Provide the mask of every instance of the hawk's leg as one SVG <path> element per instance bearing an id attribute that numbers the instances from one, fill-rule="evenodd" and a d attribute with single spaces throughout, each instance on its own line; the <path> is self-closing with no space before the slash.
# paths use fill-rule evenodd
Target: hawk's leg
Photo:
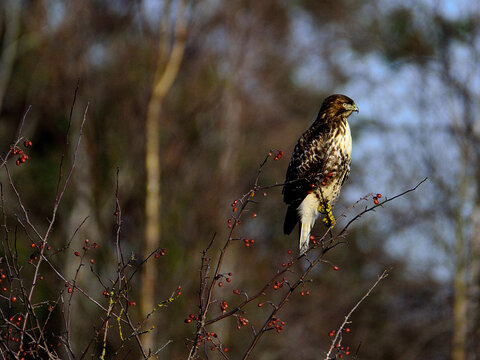
<path id="1" fill-rule="evenodd" d="M 329 229 L 331 229 L 335 226 L 336 222 L 336 221 L 333 215 L 332 208 L 330 201 L 326 200 L 325 199 L 321 205 L 320 205 L 318 209 L 321 213 L 325 215 L 325 216 L 322 220 Z"/>

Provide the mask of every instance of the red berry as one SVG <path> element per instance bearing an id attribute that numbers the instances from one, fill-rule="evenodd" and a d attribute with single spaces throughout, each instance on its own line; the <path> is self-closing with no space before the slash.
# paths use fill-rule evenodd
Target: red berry
<path id="1" fill-rule="evenodd" d="M 183 321 L 188 324 L 192 322 L 192 319 L 190 318 L 188 318 Z"/>
<path id="2" fill-rule="evenodd" d="M 74 254 L 76 256 L 80 256 L 79 252 L 77 251 L 75 251 Z"/>
<path id="3" fill-rule="evenodd" d="M 219 282 L 218 285 L 220 287 L 224 286 L 223 285 L 223 282 Z"/>
<path id="4" fill-rule="evenodd" d="M 376 196 L 375 198 L 374 196 L 373 201 L 376 206 L 377 204 L 378 206 L 379 202 Z"/>
<path id="5" fill-rule="evenodd" d="M 19 159 L 16 160 L 16 164 L 18 167 L 21 163 Z"/>
<path id="6" fill-rule="evenodd" d="M 91 259 L 90 262 L 92 264 L 94 264 L 94 259 Z"/>
<path id="7" fill-rule="evenodd" d="M 238 295 L 239 294 L 239 290 L 238 289 L 234 289 L 233 292 L 234 294 Z"/>
<path id="8" fill-rule="evenodd" d="M 11 299 L 11 302 L 16 302 L 17 301 L 17 297 L 13 296 Z"/>
<path id="9" fill-rule="evenodd" d="M 72 288 L 69 287 L 68 289 L 68 293 L 72 293 L 73 289 L 72 291 Z"/>
<path id="10" fill-rule="evenodd" d="M 32 247 L 30 248 L 35 248 L 36 245 L 33 243 L 32 242 L 30 246 Z"/>
<path id="11" fill-rule="evenodd" d="M 334 267 L 333 265 L 333 270 L 336 271 L 340 270 L 339 269 L 339 267 L 335 265 Z"/>
<path id="12" fill-rule="evenodd" d="M 377 193 L 376 196 L 377 198 L 381 198 L 382 196 L 382 194 L 381 193 Z"/>

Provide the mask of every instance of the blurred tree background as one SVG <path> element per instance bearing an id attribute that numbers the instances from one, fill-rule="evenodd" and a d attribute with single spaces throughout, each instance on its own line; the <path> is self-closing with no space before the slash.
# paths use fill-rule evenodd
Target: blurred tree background
<path id="1" fill-rule="evenodd" d="M 309 297 L 296 294 L 280 315 L 287 324 L 282 334 L 265 336 L 253 353 L 256 359 L 320 359 L 330 346 L 329 331 L 336 328 L 383 268 L 392 268 L 391 274 L 355 313 L 345 343 L 357 349 L 359 359 L 480 359 L 480 1 L 423 0 L 419 1 L 205 0 L 185 2 L 170 0 L 103 1 L 3 0 L 0 5 L 0 142 L 6 152 L 25 110 L 30 106 L 23 133 L 35 143 L 28 163 L 11 169 L 33 220 L 46 226 L 57 184 L 58 168 L 75 87 L 80 82 L 74 113 L 73 136 L 89 102 L 85 135 L 73 181 L 60 208 L 52 240 L 59 248 L 69 240 L 84 217 L 90 216 L 72 243 L 78 248 L 86 236 L 101 245 L 95 259 L 96 269 L 104 279 L 115 278 L 115 172 L 119 167 L 119 195 L 123 218 L 122 237 L 125 254 L 135 253 L 140 262 L 146 253 L 146 143 L 153 130 L 146 125 L 148 116 L 157 116 L 153 135 L 158 141 L 159 180 L 158 245 L 167 249 L 167 255 L 152 262 L 154 277 L 148 277 L 155 304 L 167 298 L 179 284 L 184 294 L 166 308 L 156 312 L 149 325 L 156 325 L 148 340 L 157 348 L 172 340 L 158 356 L 171 359 L 185 358 L 194 327 L 182 321 L 197 310 L 198 273 L 202 251 L 216 232 L 215 252 L 226 234 L 231 202 L 251 187 L 258 165 L 271 148 L 286 151 L 283 160 L 269 162 L 261 175 L 261 184 L 282 183 L 294 143 L 314 118 L 324 97 L 335 92 L 353 97 L 361 112 L 350 120 L 354 141 L 353 171 L 333 212 L 338 215 L 348 206 L 369 192 L 392 196 L 428 177 L 429 181 L 410 196 L 356 222 L 348 234 L 346 244 L 333 250 L 327 257 L 341 268 L 336 273 L 325 263 L 312 275 Z M 257 290 L 278 269 L 288 248 L 297 251 L 297 238 L 282 235 L 284 208 L 279 187 L 258 196 L 257 217 L 244 222 L 241 236 L 256 239 L 253 248 L 233 247 L 223 270 L 233 272 L 232 283 L 216 290 L 218 299 L 234 299 L 231 289 Z M 74 350 L 82 349 L 98 321 L 98 310 L 86 300 L 77 298 L 72 338 Z M 226 320 L 218 330 L 234 359 L 241 355 L 252 335 L 247 329 L 237 331 L 235 320 Z M 184 39 L 177 69 L 156 113 L 149 111 L 158 79 L 168 68 L 175 46 Z M 79 281 L 101 300 L 101 289 L 92 273 L 86 270 Z M 51 297 L 64 285 L 50 274 L 42 286 L 42 296 Z M 60 260 L 68 277 L 74 274 L 73 254 L 68 252 Z M 143 300 L 141 277 L 133 281 L 132 296 L 140 306 Z M 12 217 L 19 212 L 11 193 L 6 193 L 7 210 Z M 264 314 L 253 308 L 250 322 L 261 322 Z M 178 36 L 178 21 L 184 21 L 184 33 Z"/>

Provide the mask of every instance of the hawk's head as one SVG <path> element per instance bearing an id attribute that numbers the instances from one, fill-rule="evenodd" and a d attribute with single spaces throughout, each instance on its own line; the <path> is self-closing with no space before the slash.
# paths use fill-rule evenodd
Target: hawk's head
<path id="1" fill-rule="evenodd" d="M 320 110 L 320 114 L 325 116 L 323 118 L 329 119 L 338 118 L 339 116 L 342 118 L 346 118 L 351 115 L 353 111 L 359 112 L 358 108 L 352 99 L 344 95 L 340 94 L 331 95 L 325 99 Z"/>

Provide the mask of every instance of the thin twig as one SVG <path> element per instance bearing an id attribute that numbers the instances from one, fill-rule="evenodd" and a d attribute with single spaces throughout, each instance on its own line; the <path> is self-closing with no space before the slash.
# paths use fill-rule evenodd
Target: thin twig
<path id="1" fill-rule="evenodd" d="M 325 360 L 329 360 L 332 352 L 338 339 L 342 332 L 344 327 L 348 323 L 350 318 L 354 312 L 360 305 L 370 294 L 377 285 L 384 279 L 389 275 L 387 270 L 384 270 L 382 274 L 378 277 L 374 284 L 370 287 L 363 297 L 359 300 L 345 317 L 343 322 L 338 329 L 330 347 L 324 359 Z"/>

